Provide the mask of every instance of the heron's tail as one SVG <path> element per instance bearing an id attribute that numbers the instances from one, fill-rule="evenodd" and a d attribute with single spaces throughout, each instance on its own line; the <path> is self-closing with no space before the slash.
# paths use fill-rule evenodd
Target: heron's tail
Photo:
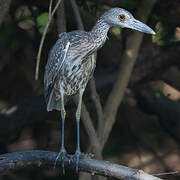
<path id="1" fill-rule="evenodd" d="M 56 96 L 54 90 L 54 88 L 50 86 L 45 92 L 45 98 L 47 106 L 47 111 L 52 111 L 54 109 L 60 111 L 61 109 L 61 99 L 58 99 L 57 101 Z M 66 96 L 64 96 L 64 106 L 70 98 L 69 98 Z"/>
<path id="2" fill-rule="evenodd" d="M 54 91 L 54 89 L 52 89 L 46 98 L 47 107 L 47 111 L 52 111 L 54 109 L 60 111 L 61 107 L 61 101 L 59 98 L 57 101 Z"/>
<path id="3" fill-rule="evenodd" d="M 47 111 L 52 111 L 54 109 L 60 111 L 61 107 L 60 99 L 57 100 L 55 94 L 54 89 L 52 85 L 51 85 L 47 88 L 45 88 L 45 99 L 47 106 Z"/>

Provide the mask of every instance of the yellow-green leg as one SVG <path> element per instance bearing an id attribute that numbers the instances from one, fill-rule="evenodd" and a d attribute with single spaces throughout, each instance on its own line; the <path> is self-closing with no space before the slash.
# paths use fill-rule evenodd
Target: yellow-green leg
<path id="1" fill-rule="evenodd" d="M 62 125 L 62 129 L 61 142 L 61 146 L 60 151 L 57 157 L 56 158 L 54 166 L 55 168 L 58 159 L 59 159 L 60 156 L 61 158 L 63 172 L 63 174 L 65 174 L 64 163 L 64 159 L 66 155 L 66 152 L 64 144 L 64 126 L 66 113 L 64 105 L 64 94 L 65 93 L 61 92 L 61 100 L 60 98 L 61 102 L 61 113 Z"/>
<path id="2" fill-rule="evenodd" d="M 81 110 L 82 102 L 82 98 L 84 91 L 85 90 L 81 90 L 79 93 L 78 107 L 77 108 L 76 115 L 77 131 L 77 142 L 76 151 L 74 156 L 76 163 L 76 172 L 78 172 L 78 168 L 79 158 L 81 153 L 80 146 L 80 127 L 79 123 L 80 125 Z"/>

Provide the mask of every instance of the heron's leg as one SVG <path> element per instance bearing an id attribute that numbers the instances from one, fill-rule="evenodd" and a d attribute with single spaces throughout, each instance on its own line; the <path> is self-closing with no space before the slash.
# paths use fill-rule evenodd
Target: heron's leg
<path id="1" fill-rule="evenodd" d="M 64 94 L 61 90 L 61 99 L 60 97 L 61 103 L 61 113 L 62 125 L 62 129 L 61 142 L 61 146 L 60 151 L 57 157 L 56 158 L 54 165 L 55 168 L 57 161 L 59 158 L 60 156 L 61 158 L 62 164 L 63 174 L 65 173 L 64 166 L 64 160 L 66 153 L 65 147 L 64 144 L 64 125 L 66 113 L 64 105 Z"/>
<path id="2" fill-rule="evenodd" d="M 64 144 L 64 125 L 66 113 L 64 105 L 64 95 L 65 94 L 61 93 L 61 111 L 62 125 L 62 129 L 61 144 L 61 152 L 66 152 Z"/>
<path id="3" fill-rule="evenodd" d="M 80 127 L 79 128 L 80 124 L 79 126 L 80 122 L 81 112 L 82 101 L 82 97 L 84 92 L 84 88 L 83 90 L 80 90 L 79 93 L 78 105 L 76 113 L 76 117 L 77 129 L 77 143 L 75 155 L 76 167 L 76 172 L 78 172 L 78 168 L 79 158 L 81 153 L 80 148 L 80 129 L 79 131 Z"/>

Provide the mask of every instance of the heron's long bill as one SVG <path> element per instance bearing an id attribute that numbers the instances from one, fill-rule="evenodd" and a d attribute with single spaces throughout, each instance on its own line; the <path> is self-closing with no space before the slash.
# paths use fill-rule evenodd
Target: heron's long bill
<path id="1" fill-rule="evenodd" d="M 143 23 L 135 19 L 131 25 L 131 28 L 135 30 L 150 34 L 154 34 L 152 35 L 156 34 L 150 27 Z"/>

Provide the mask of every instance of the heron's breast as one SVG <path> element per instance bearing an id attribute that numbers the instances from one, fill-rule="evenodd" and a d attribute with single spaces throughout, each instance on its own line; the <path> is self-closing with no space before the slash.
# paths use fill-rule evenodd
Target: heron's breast
<path id="1" fill-rule="evenodd" d="M 95 66 L 92 61 L 91 58 L 89 58 L 85 61 L 81 61 L 83 60 L 77 58 L 73 61 L 69 61 L 64 65 L 63 70 L 60 77 L 60 81 L 59 82 L 61 87 L 63 88 L 66 95 L 72 95 L 77 93 L 79 89 L 84 88 L 85 88 L 87 83 L 90 78 L 91 73 L 93 69 Z"/>

